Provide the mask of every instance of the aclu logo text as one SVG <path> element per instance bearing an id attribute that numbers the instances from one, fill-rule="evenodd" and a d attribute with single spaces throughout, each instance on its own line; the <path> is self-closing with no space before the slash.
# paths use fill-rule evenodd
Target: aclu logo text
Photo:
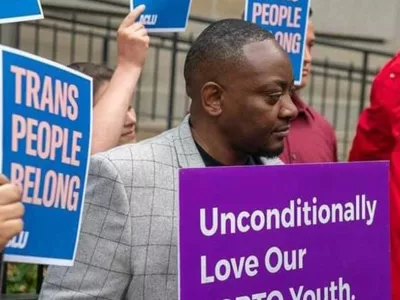
<path id="1" fill-rule="evenodd" d="M 6 247 L 8 248 L 19 249 L 24 249 L 27 245 L 29 237 L 29 232 L 23 231 L 18 235 L 14 237 L 14 238 L 10 240 Z"/>
<path id="2" fill-rule="evenodd" d="M 141 15 L 139 20 L 142 24 L 147 25 L 155 25 L 157 23 L 158 15 L 151 15 L 147 14 L 149 15 Z"/>

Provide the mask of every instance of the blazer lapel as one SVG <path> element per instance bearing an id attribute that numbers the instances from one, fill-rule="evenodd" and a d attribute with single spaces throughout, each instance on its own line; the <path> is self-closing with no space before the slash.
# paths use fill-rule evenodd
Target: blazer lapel
<path id="1" fill-rule="evenodd" d="M 195 144 L 191 131 L 189 123 L 189 119 L 190 115 L 187 115 L 179 126 L 176 128 L 173 141 L 175 149 L 178 159 L 178 164 L 180 168 L 196 168 L 205 167 L 203 160 Z M 264 165 L 282 165 L 283 163 L 278 157 L 272 158 L 260 157 L 261 161 Z"/>
<path id="2" fill-rule="evenodd" d="M 189 115 L 187 115 L 182 122 L 176 129 L 174 139 L 174 146 L 177 154 L 178 162 L 179 167 L 184 168 L 195 168 L 206 167 L 199 152 L 195 144 L 191 131 L 189 123 Z"/>

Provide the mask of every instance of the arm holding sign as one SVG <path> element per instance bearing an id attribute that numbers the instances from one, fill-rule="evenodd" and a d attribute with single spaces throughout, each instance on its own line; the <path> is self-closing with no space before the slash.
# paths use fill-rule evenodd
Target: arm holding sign
<path id="1" fill-rule="evenodd" d="M 20 202 L 21 198 L 21 193 L 17 186 L 9 183 L 7 179 L 2 175 L 0 175 L 0 252 L 4 249 L 10 239 L 23 230 L 23 224 L 22 217 L 24 213 L 24 205 Z"/>
<path id="2" fill-rule="evenodd" d="M 94 108 L 92 148 L 92 153 L 101 152 L 117 146 L 124 126 L 124 119 L 134 93 L 146 59 L 150 40 L 144 25 L 135 21 L 144 10 L 144 6 L 139 6 L 128 15 L 121 24 L 118 30 L 118 64 L 113 76 L 107 89 Z"/>
<path id="3" fill-rule="evenodd" d="M 50 267 L 43 285 L 39 299 L 123 299 L 132 279 L 131 255 L 132 251 L 132 232 L 130 212 L 130 205 L 124 184 L 122 181 L 120 173 L 112 162 L 102 154 L 93 155 L 91 160 L 88 180 L 85 195 L 85 202 L 82 217 L 82 224 L 75 263 L 73 267 Z"/>

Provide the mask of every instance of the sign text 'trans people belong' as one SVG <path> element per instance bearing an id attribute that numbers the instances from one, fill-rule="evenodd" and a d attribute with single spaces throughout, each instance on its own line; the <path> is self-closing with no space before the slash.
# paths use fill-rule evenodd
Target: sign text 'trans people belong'
<path id="1" fill-rule="evenodd" d="M 10 241 L 6 248 L 5 259 L 9 261 L 35 263 L 71 265 L 74 260 L 80 224 L 87 174 L 91 140 L 92 104 L 92 78 L 56 63 L 21 51 L 0 46 L 1 76 L 0 86 L 1 94 L 1 135 L 0 144 L 2 151 L 0 162 L 1 172 L 22 189 L 22 201 L 25 207 L 24 231 Z"/>

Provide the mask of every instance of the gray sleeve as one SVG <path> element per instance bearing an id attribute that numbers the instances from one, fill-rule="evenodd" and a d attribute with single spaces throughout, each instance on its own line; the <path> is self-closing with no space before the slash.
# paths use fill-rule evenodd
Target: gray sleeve
<path id="1" fill-rule="evenodd" d="M 50 267 L 46 276 L 39 299 L 123 299 L 132 279 L 131 262 L 131 223 L 129 202 L 125 188 L 115 166 L 104 155 L 95 155 L 91 159 L 85 197 L 85 203 L 82 218 L 82 224 L 74 267 Z"/>

